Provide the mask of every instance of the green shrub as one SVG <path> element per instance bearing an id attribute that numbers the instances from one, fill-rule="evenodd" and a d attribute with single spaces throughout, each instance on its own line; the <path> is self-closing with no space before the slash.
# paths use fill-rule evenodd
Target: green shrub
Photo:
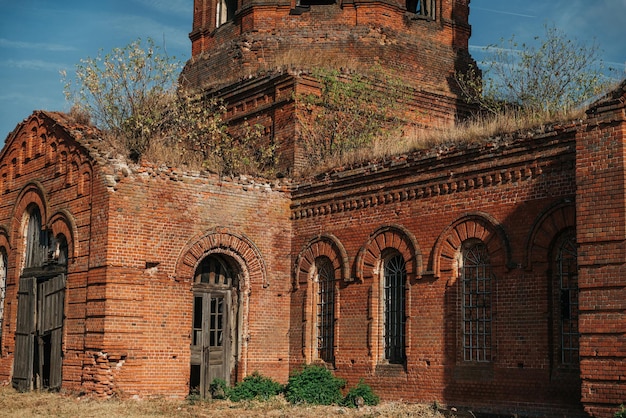
<path id="1" fill-rule="evenodd" d="M 626 407 L 623 403 L 616 412 L 615 411 L 614 418 L 626 418 Z"/>
<path id="2" fill-rule="evenodd" d="M 237 383 L 235 387 L 227 391 L 227 395 L 229 399 L 235 402 L 254 399 L 266 400 L 282 392 L 283 387 L 280 383 L 276 382 L 270 378 L 262 376 L 258 372 L 254 372 L 253 374 L 244 378 L 243 381 Z"/>
<path id="3" fill-rule="evenodd" d="M 210 385 L 210 391 L 212 399 L 224 399 L 228 398 L 228 396 L 230 389 L 227 385 L 225 380 L 219 378 L 215 378 Z"/>
<path id="4" fill-rule="evenodd" d="M 369 385 L 365 384 L 363 380 L 360 380 L 356 387 L 352 388 L 345 397 L 342 402 L 343 405 L 351 408 L 357 406 L 357 398 L 362 398 L 365 405 L 373 406 L 379 404 L 379 398 L 373 391 Z"/>
<path id="5" fill-rule="evenodd" d="M 323 405 L 340 404 L 343 399 L 340 389 L 346 384 L 343 379 L 337 378 L 326 368 L 318 366 L 305 366 L 303 370 L 292 375 L 289 380 L 285 390 L 286 399 L 293 404 L 306 403 Z"/>

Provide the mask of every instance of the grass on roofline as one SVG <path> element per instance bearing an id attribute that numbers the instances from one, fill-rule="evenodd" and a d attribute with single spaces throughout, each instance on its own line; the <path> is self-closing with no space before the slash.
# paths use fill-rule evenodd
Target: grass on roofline
<path id="1" fill-rule="evenodd" d="M 454 147 L 486 143 L 497 137 L 527 131 L 540 132 L 543 128 L 560 123 L 567 123 L 585 118 L 585 110 L 574 110 L 557 114 L 534 114 L 511 112 L 471 119 L 455 125 L 442 126 L 427 130 L 408 129 L 403 135 L 392 136 L 377 141 L 365 148 L 352 151 L 343 155 L 329 158 L 323 164 L 305 169 L 304 176 L 313 176 L 330 171 L 335 168 L 358 165 L 377 160 L 421 150 L 431 149 L 439 147 Z"/>

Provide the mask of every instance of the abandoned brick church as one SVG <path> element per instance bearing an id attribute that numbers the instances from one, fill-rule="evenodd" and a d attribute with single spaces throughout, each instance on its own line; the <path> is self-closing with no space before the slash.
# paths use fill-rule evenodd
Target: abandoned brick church
<path id="1" fill-rule="evenodd" d="M 233 383 L 256 371 L 283 382 L 303 364 L 324 364 L 353 387 L 362 377 L 383 399 L 441 403 L 486 412 L 538 416 L 610 416 L 626 398 L 626 82 L 589 107 L 586 118 L 530 132 L 514 133 L 479 144 L 421 151 L 334 171 L 308 180 L 296 180 L 303 163 L 294 93 L 316 90 L 315 80 L 306 73 L 306 60 L 381 66 L 403 78 L 412 90 L 406 105 L 422 130 L 453 122 L 468 112 L 451 79 L 473 62 L 468 52 L 470 0 L 194 0 L 192 57 L 181 78 L 225 99 L 231 124 L 245 119 L 260 122 L 278 149 L 285 179 L 230 178 L 143 163 L 135 164 L 108 155 L 97 130 L 58 112 L 36 111 L 8 135 L 0 157 L 0 380 L 23 390 L 50 388 L 109 395 L 185 397 L 193 387 L 206 397 L 209 383 L 217 376 Z"/>

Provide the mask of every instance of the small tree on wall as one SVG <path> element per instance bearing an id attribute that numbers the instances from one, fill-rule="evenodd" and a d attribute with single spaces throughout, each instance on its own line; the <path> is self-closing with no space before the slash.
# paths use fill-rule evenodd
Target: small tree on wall
<path id="1" fill-rule="evenodd" d="M 310 165 L 314 166 L 332 158 L 339 159 L 346 154 L 355 150 L 368 148 L 374 140 L 386 138 L 399 129 L 402 120 L 396 113 L 405 94 L 405 89 L 399 81 L 383 73 L 380 69 L 376 67 L 366 74 L 347 74 L 334 70 L 318 68 L 311 75 L 319 81 L 321 89 L 320 94 L 312 94 L 300 95 L 297 99 L 302 112 L 299 122 L 300 134 L 305 157 Z"/>
<path id="2" fill-rule="evenodd" d="M 74 113 L 86 115 L 134 160 L 144 157 L 160 162 L 187 163 L 198 163 L 207 168 L 226 174 L 250 172 L 256 174 L 260 171 L 272 171 L 275 162 L 273 145 L 264 140 L 260 126 L 244 124 L 237 138 L 230 134 L 225 121 L 226 108 L 220 100 L 205 93 L 184 89 L 178 85 L 178 77 L 181 67 L 180 62 L 164 53 L 149 39 L 145 44 L 137 40 L 122 48 L 116 48 L 104 56 L 101 50 L 97 57 L 83 59 L 76 67 L 76 72 L 73 80 L 63 73 L 66 97 L 73 107 Z"/>
<path id="3" fill-rule="evenodd" d="M 467 102 L 478 105 L 483 111 L 498 113 L 504 110 L 507 105 L 518 107 L 530 113 L 535 112 L 553 114 L 579 106 L 609 87 L 610 81 L 603 74 L 598 46 L 594 43 L 590 45 L 568 38 L 564 32 L 553 26 L 546 26 L 543 37 L 536 36 L 533 44 L 520 43 L 513 37 L 507 41 L 503 40 L 498 45 L 491 45 L 486 48 L 487 58 L 483 61 L 485 66 L 482 76 L 480 70 L 472 66 L 466 73 L 456 73 L 456 80 Z"/>

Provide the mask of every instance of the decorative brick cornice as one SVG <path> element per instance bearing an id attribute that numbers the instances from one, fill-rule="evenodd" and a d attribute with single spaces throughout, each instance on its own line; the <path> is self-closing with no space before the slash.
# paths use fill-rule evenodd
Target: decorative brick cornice
<path id="1" fill-rule="evenodd" d="M 539 177 L 547 170 L 551 170 L 555 158 L 575 160 L 575 138 L 576 126 L 559 132 L 554 131 L 510 144 L 503 141 L 462 149 L 432 150 L 397 156 L 381 161 L 375 161 L 361 166 L 325 174 L 308 183 L 294 188 L 291 219 L 295 220 L 326 215 L 399 202 L 422 199 L 503 185 L 530 181 Z M 499 164 L 493 164 L 496 157 Z"/>

